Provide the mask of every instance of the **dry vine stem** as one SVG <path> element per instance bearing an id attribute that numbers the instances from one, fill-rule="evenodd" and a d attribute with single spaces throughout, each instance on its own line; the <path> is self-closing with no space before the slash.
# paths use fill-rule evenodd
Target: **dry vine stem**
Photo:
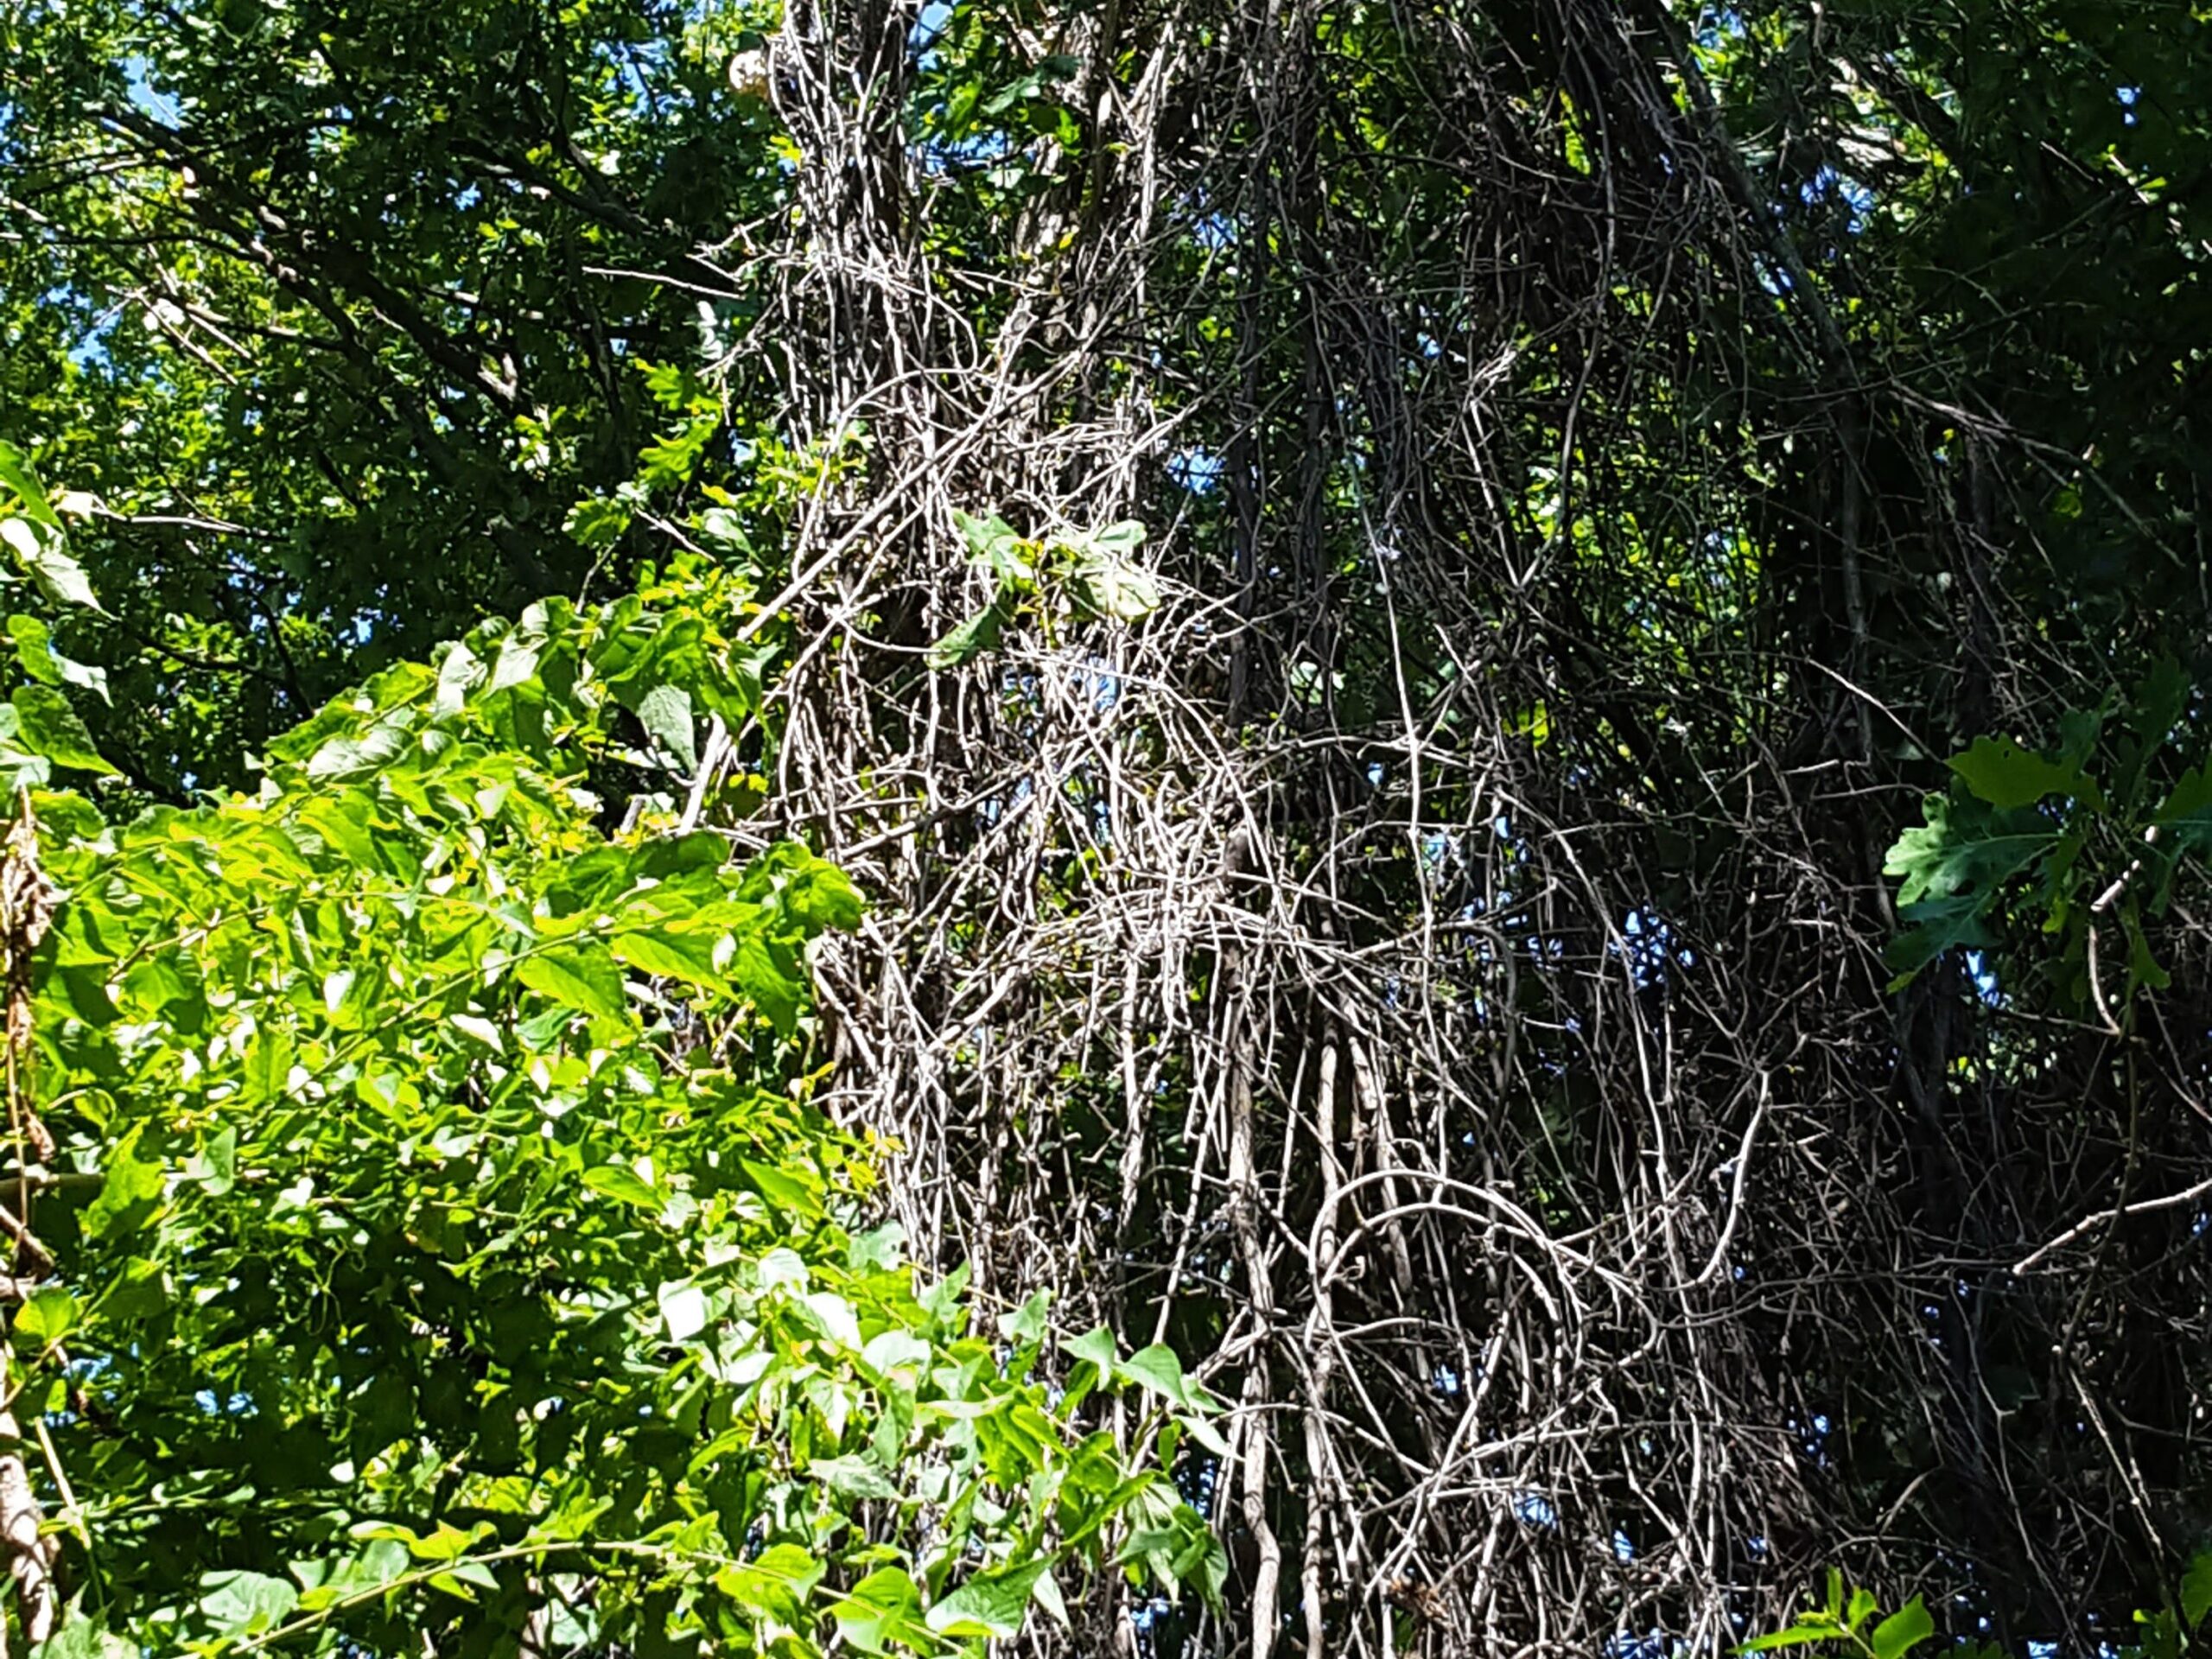
<path id="1" fill-rule="evenodd" d="M 1230 1542 L 1228 1610 L 1096 1602 L 1034 1650 L 1246 1655 L 1719 1653 L 1838 1554 L 1875 1584 L 1961 1561 L 2065 1615 L 2114 1540 L 2140 1536 L 2114 1471 L 2160 1434 L 2157 1502 L 2174 1501 L 2199 1423 L 2154 1401 L 2031 1466 L 2006 1461 L 1989 1345 L 2042 1353 L 2075 1294 L 2003 1274 L 2049 1214 L 2091 1209 L 2102 1156 L 2063 1107 L 2082 1036 L 2056 1037 L 2050 1096 L 1979 1102 L 1951 1063 L 1969 1039 L 1956 984 L 1889 996 L 1879 858 L 1903 800 L 1867 721 L 1868 588 L 1910 537 L 1952 537 L 1968 594 L 1990 593 L 1989 550 L 1932 470 L 1906 524 L 1859 477 L 1924 425 L 1905 393 L 1869 390 L 1793 248 L 1724 141 L 1662 10 L 1545 0 L 1504 24 L 1459 1 L 1368 14 L 1360 54 L 1309 0 L 1067 8 L 1035 43 L 1083 62 L 1087 153 L 1024 152 L 1058 177 L 985 226 L 939 233 L 944 176 L 973 159 L 913 144 L 900 114 L 924 74 L 911 11 L 866 0 L 792 0 L 766 83 L 802 156 L 803 210 L 771 245 L 772 303 L 724 370 L 778 405 L 794 437 L 868 456 L 804 509 L 783 594 L 804 629 L 766 750 L 756 729 L 715 748 L 766 779 L 760 833 L 804 832 L 877 895 L 871 924 L 820 963 L 839 1112 L 893 1145 L 894 1205 L 925 1255 L 971 1261 L 988 1295 L 1055 1288 L 1064 1324 L 1170 1341 L 1236 1407 L 1228 1467 L 1186 1453 L 1180 1473 Z M 1135 627 L 1033 611 L 972 664 L 931 672 L 921 652 L 989 596 L 954 529 L 955 511 L 1001 513 L 1026 534 L 1141 516 L 1162 607 Z M 2201 1262 L 2097 1306 L 2102 1364 L 2156 1297 L 2207 1346 Z M 1877 1436 L 1913 1478 L 1853 1487 L 1829 1477 L 1829 1447 Z M 1770 488 L 1783 440 L 1830 510 L 1811 515 Z M 1395 108 L 1396 130 L 1352 142 L 1352 80 L 1367 111 Z M 1957 661 L 1981 698 L 2011 696 L 1999 666 Z M 1560 88 L 1572 94 L 1586 162 L 1563 160 Z"/>

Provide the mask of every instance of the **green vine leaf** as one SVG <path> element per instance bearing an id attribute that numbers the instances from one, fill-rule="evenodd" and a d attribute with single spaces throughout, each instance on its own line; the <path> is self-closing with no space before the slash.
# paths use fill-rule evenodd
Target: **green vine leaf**
<path id="1" fill-rule="evenodd" d="M 621 974 L 612 955 L 601 947 L 556 946 L 528 954 L 517 964 L 516 976 L 522 983 L 566 1006 L 599 1019 L 625 1020 L 630 1015 Z"/>
<path id="2" fill-rule="evenodd" d="M 924 658 L 929 669 L 941 672 L 963 665 L 999 645 L 1008 612 L 1003 589 L 1000 596 L 952 629 L 928 648 Z"/>
<path id="3" fill-rule="evenodd" d="M 87 728 L 67 697 L 51 685 L 35 683 L 16 687 L 10 700 L 18 720 L 19 740 L 25 748 L 57 766 L 104 776 L 118 776 L 118 769 L 100 755 Z"/>
<path id="4" fill-rule="evenodd" d="M 1871 1642 L 1874 1659 L 1901 1659 L 1916 1647 L 1935 1636 L 1934 1622 L 1921 1597 L 1916 1596 L 1897 1611 L 1882 1621 L 1873 1630 Z"/>

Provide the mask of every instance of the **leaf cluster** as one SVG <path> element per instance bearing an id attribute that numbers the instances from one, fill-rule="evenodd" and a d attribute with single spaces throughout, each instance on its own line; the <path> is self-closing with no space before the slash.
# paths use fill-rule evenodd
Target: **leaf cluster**
<path id="1" fill-rule="evenodd" d="M 1111 1436 L 1075 1427 L 1090 1389 L 1134 1387 L 1202 1436 L 1211 1403 L 1163 1350 L 1117 1359 L 1109 1338 L 1084 1339 L 1074 1387 L 1056 1398 L 1035 1373 L 1048 1332 L 1040 1297 L 986 1339 L 971 1329 L 962 1277 L 926 1285 L 901 1258 L 896 1227 L 868 1227 L 873 1156 L 810 1102 L 809 949 L 861 918 L 862 899 L 842 873 L 792 843 L 737 861 L 727 838 L 649 810 L 611 836 L 586 779 L 595 765 L 691 769 L 695 718 L 758 710 L 758 662 L 736 643 L 730 595 L 710 579 L 670 578 L 592 612 L 550 601 L 421 663 L 391 668 L 268 747 L 259 791 L 111 824 L 80 795 L 34 791 L 62 906 L 38 976 L 39 1107 L 59 1142 L 36 1223 L 59 1268 L 15 1314 L 10 1382 L 75 1491 L 82 1599 L 63 1639 L 194 1652 L 495 1649 L 537 1618 L 563 1643 L 661 1652 L 950 1652 L 1019 1630 L 1032 1605 L 1065 1616 L 1061 1576 L 1104 1565 L 1212 1594 L 1224 1570 L 1218 1544 L 1160 1474 L 1129 1469 Z"/>

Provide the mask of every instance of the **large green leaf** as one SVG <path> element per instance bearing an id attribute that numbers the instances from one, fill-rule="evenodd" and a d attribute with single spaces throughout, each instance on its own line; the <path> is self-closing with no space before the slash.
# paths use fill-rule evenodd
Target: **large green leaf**
<path id="1" fill-rule="evenodd" d="M 51 628 L 41 619 L 19 611 L 7 617 L 7 629 L 16 648 L 18 661 L 31 677 L 47 684 L 72 684 L 92 692 L 104 702 L 111 701 L 105 670 L 79 663 L 61 655 L 53 645 Z"/>
<path id="2" fill-rule="evenodd" d="M 140 1155 L 140 1132 L 135 1131 L 111 1149 L 99 1192 L 84 1213 L 81 1226 L 86 1236 L 98 1241 L 123 1236 L 143 1228 L 157 1211 L 165 1188 L 165 1169 L 160 1160 Z"/>
<path id="3" fill-rule="evenodd" d="M 610 947 L 613 958 L 651 976 L 673 980 L 702 990 L 733 995 L 728 980 L 715 964 L 718 945 L 726 936 L 718 931 L 678 925 L 619 932 L 611 938 Z"/>
<path id="4" fill-rule="evenodd" d="M 1900 1659 L 1935 1635 L 1934 1623 L 1921 1597 L 1916 1596 L 1901 1609 L 1878 1624 L 1871 1635 L 1871 1647 L 1874 1659 Z"/>
<path id="5" fill-rule="evenodd" d="M 1011 526 L 997 516 L 977 517 L 956 510 L 952 515 L 967 546 L 970 560 L 990 573 L 1001 585 L 1032 582 L 1036 575 L 1033 552 Z"/>
<path id="6" fill-rule="evenodd" d="M 1948 764 L 1978 798 L 2000 809 L 2028 807 L 2047 798 L 2094 791 L 2094 784 L 2084 777 L 2078 761 L 2053 760 L 2024 748 L 2012 739 L 1983 737 Z"/>
<path id="7" fill-rule="evenodd" d="M 923 1619 L 919 1589 L 911 1576 L 901 1568 L 885 1567 L 871 1572 L 829 1609 L 842 1639 L 860 1652 L 881 1656 L 902 1648 L 927 1655 L 938 1647 L 937 1637 Z"/>
<path id="8" fill-rule="evenodd" d="M 566 1006 L 600 1019 L 626 1019 L 629 1011 L 621 972 L 607 948 L 597 945 L 554 945 L 529 953 L 516 965 L 516 976 L 521 982 Z"/>
<path id="9" fill-rule="evenodd" d="M 683 772 L 696 772 L 699 763 L 690 693 L 679 685 L 663 684 L 646 693 L 639 704 L 638 715 L 646 732 Z"/>
<path id="10" fill-rule="evenodd" d="M 26 748 L 58 766 L 105 776 L 116 776 L 118 768 L 101 756 L 82 720 L 65 695 L 51 685 L 35 683 L 16 687 L 10 699 L 18 718 L 20 740 Z"/>
<path id="11" fill-rule="evenodd" d="M 43 597 L 56 605 L 98 610 L 102 608 L 80 564 L 66 550 L 65 537 L 58 527 L 22 518 L 0 518 L 0 542 L 6 543 Z"/>
<path id="12" fill-rule="evenodd" d="M 13 444 L 0 439 L 0 486 L 3 486 L 16 496 L 17 511 L 52 530 L 60 531 L 62 524 L 51 507 L 47 494 L 29 457 Z"/>
<path id="13" fill-rule="evenodd" d="M 2212 1550 L 2203 1550 L 2196 1554 L 2183 1577 L 2181 1586 L 2181 1607 L 2184 1618 L 2192 1628 L 2204 1624 L 2212 1613 Z"/>
<path id="14" fill-rule="evenodd" d="M 954 627 L 928 648 L 924 657 L 931 670 L 941 671 L 963 665 L 999 645 L 1007 614 L 1007 607 L 1002 594 Z"/>
<path id="15" fill-rule="evenodd" d="M 298 1587 L 285 1580 L 247 1570 L 216 1575 L 208 1580 L 208 1592 L 200 1601 L 199 1611 L 215 1631 L 234 1638 L 260 1635 L 275 1628 L 298 1603 Z"/>
<path id="16" fill-rule="evenodd" d="M 1006 1638 L 1020 1633 L 1036 1586 L 1049 1567 L 1049 1560 L 1038 1560 L 1007 1568 L 976 1573 L 930 1607 L 925 1619 L 929 1630 L 947 1637 Z"/>
<path id="17" fill-rule="evenodd" d="M 899 1488 L 879 1466 L 857 1454 L 816 1459 L 807 1466 L 810 1477 L 825 1483 L 833 1490 L 857 1498 L 874 1500 L 897 1500 L 901 1495 Z"/>
<path id="18" fill-rule="evenodd" d="M 1925 798 L 1923 825 L 1904 830 L 1889 850 L 1884 873 L 1901 879 L 1897 897 L 1901 931 L 1885 950 L 1885 959 L 1894 973 L 1893 988 L 1904 983 L 1950 948 L 1980 946 L 1990 941 L 1985 921 L 2001 903 L 2010 883 L 2062 846 L 2061 826 L 2031 805 L 2004 810 L 1940 794 Z"/>

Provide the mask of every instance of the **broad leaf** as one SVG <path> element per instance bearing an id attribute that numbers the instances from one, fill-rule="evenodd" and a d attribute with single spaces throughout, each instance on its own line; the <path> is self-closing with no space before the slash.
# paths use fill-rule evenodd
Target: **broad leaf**
<path id="1" fill-rule="evenodd" d="M 1006 617 L 1006 602 L 1001 596 L 964 620 L 929 647 L 924 658 L 931 670 L 942 671 L 966 664 L 999 645 Z"/>
<path id="2" fill-rule="evenodd" d="M 639 721 L 660 748 L 686 773 L 696 772 L 699 762 L 692 703 L 689 692 L 677 685 L 663 684 L 646 693 L 638 706 Z"/>
<path id="3" fill-rule="evenodd" d="M 2061 830 L 2032 807 L 1999 812 L 1978 802 L 1961 803 L 1946 795 L 1931 795 L 1924 800 L 1925 824 L 1904 830 L 1889 850 L 1884 874 L 1902 878 L 1897 897 L 1902 930 L 1885 951 L 1885 960 L 1895 974 L 1892 988 L 1901 986 L 1948 949 L 1987 943 L 1983 920 L 2002 899 L 2008 884 L 2061 845 Z"/>
<path id="4" fill-rule="evenodd" d="M 2054 761 L 2025 749 L 2010 738 L 1983 738 L 1951 760 L 1948 764 L 1978 798 L 2001 809 L 2027 807 L 2050 797 L 2064 797 L 2082 790 L 2086 782 L 2078 762 Z"/>
<path id="5" fill-rule="evenodd" d="M 135 1132 L 111 1149 L 99 1193 L 84 1212 L 81 1226 L 87 1236 L 99 1240 L 122 1236 L 146 1226 L 159 1206 L 165 1187 L 165 1169 L 159 1160 L 141 1156 L 139 1135 Z"/>
<path id="6" fill-rule="evenodd" d="M 1870 1639 L 1874 1659 L 1901 1659 L 1916 1647 L 1935 1636 L 1934 1623 L 1921 1598 L 1916 1595 L 1904 1606 L 1876 1626 Z"/>
<path id="7" fill-rule="evenodd" d="M 955 1637 L 1010 1637 L 1020 1632 L 1035 1586 L 1050 1565 L 1048 1561 L 1038 1560 L 1011 1568 L 977 1573 L 929 1608 L 925 1623 L 932 1631 Z"/>
<path id="8" fill-rule="evenodd" d="M 885 1567 L 870 1573 L 829 1609 L 844 1641 L 861 1652 L 882 1656 L 899 1648 L 929 1653 L 938 1646 L 935 1636 L 923 1619 L 919 1589 L 911 1576 L 901 1568 Z"/>
<path id="9" fill-rule="evenodd" d="M 557 945 L 534 951 L 518 963 L 514 972 L 519 982 L 569 1007 L 601 1019 L 627 1019 L 629 1012 L 622 976 L 612 955 L 603 947 Z"/>
<path id="10" fill-rule="evenodd" d="M 99 754 L 87 729 L 67 696 L 49 684 L 34 683 L 16 687 L 10 698 L 19 721 L 20 740 L 28 749 L 59 766 L 105 776 L 117 775 L 117 768 Z"/>

